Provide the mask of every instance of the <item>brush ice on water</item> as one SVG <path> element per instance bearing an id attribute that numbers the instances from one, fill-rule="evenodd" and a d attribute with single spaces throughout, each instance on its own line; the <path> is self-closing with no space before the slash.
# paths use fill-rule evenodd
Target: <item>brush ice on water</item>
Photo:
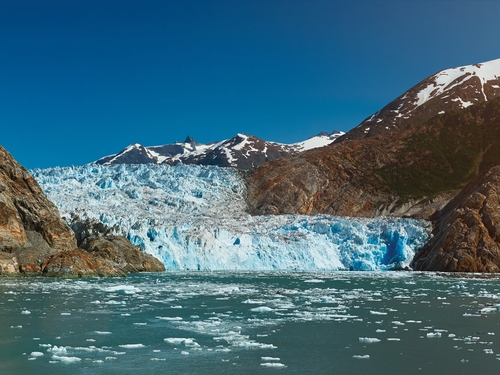
<path id="1" fill-rule="evenodd" d="M 404 267 L 410 263 L 416 250 L 425 244 L 430 234 L 430 225 L 426 222 L 407 219 L 369 219 L 338 217 L 325 215 L 309 216 L 293 215 L 271 216 L 249 216 L 245 202 L 246 186 L 239 172 L 230 168 L 192 165 L 122 165 L 112 166 L 88 165 L 81 167 L 54 168 L 31 171 L 50 199 L 58 206 L 62 216 L 68 218 L 72 215 L 99 220 L 116 230 L 117 234 L 126 235 L 133 244 L 143 246 L 147 252 L 159 258 L 168 270 L 288 270 L 305 271 L 328 270 L 386 270 Z"/>

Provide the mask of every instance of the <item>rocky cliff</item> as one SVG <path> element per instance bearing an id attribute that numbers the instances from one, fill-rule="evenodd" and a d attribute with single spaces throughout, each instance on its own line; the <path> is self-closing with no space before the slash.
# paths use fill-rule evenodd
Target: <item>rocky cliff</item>
<path id="1" fill-rule="evenodd" d="M 500 272 L 500 162 L 499 164 L 480 174 L 472 181 L 443 209 L 435 214 L 430 218 L 435 222 L 433 237 L 429 242 L 414 258 L 413 265 L 414 269 L 423 270 L 460 272 Z"/>
<path id="2" fill-rule="evenodd" d="M 95 251 L 88 252 L 77 247 L 77 242 L 73 231 L 64 223 L 59 214 L 57 207 L 49 201 L 38 184 L 28 171 L 18 163 L 14 159 L 4 148 L 0 146 L 0 274 L 7 275 L 23 274 L 28 275 L 75 276 L 115 276 L 124 275 L 124 272 L 148 270 L 143 266 L 124 267 L 122 262 L 117 262 Z M 121 252 L 121 248 L 127 248 L 125 252 L 132 251 L 128 247 L 133 246 L 119 239 L 120 246 L 115 246 L 115 251 Z M 145 263 L 155 265 L 150 270 L 160 271 L 161 267 L 156 263 L 148 258 Z M 138 262 L 142 264 L 141 256 Z"/>

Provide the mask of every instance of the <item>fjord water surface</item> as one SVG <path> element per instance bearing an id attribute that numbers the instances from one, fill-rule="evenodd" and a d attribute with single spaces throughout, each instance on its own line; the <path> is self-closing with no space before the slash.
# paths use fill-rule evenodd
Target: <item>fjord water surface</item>
<path id="1" fill-rule="evenodd" d="M 500 285 L 498 276 L 487 278 L 466 278 L 441 274 L 408 272 L 345 272 L 323 273 L 261 272 L 210 272 L 181 271 L 155 274 L 139 274 L 124 278 L 57 279 L 41 278 L 0 278 L 0 374 L 36 373 L 41 374 L 286 374 L 382 374 L 402 372 L 409 374 L 468 374 L 472 373 L 495 374 L 500 371 Z"/>

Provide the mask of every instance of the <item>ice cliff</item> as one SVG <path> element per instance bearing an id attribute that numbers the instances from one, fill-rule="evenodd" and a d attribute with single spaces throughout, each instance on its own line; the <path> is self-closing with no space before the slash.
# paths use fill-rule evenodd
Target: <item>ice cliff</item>
<path id="1" fill-rule="evenodd" d="M 62 216 L 68 218 L 72 215 L 99 220 L 129 238 L 134 245 L 143 245 L 147 252 L 159 258 L 168 270 L 198 269 L 203 270 L 290 270 L 305 271 L 328 270 L 388 270 L 406 266 L 410 263 L 416 250 L 427 242 L 431 228 L 427 222 L 405 219 L 357 219 L 324 215 L 311 216 L 293 215 L 271 216 L 249 216 L 246 210 L 244 181 L 235 169 L 193 165 L 123 165 L 111 166 L 90 165 L 79 167 L 36 169 L 31 172 L 50 199 L 58 206 Z"/>

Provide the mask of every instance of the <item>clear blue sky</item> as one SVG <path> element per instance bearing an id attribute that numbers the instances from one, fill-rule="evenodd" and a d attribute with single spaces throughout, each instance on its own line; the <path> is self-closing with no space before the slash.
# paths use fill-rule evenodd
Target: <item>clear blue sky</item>
<path id="1" fill-rule="evenodd" d="M 117 152 L 134 142 L 149 146 L 183 141 L 188 134 L 203 143 L 226 139 L 240 132 L 283 143 L 298 142 L 323 131 L 348 130 L 426 77 L 442 69 L 500 58 L 500 1 L 383 1 L 255 0 L 249 1 L 185 0 L 179 1 L 133 0 L 0 0 L 0 104 L 1 144 L 28 168 L 86 164 L 100 157 Z"/>

